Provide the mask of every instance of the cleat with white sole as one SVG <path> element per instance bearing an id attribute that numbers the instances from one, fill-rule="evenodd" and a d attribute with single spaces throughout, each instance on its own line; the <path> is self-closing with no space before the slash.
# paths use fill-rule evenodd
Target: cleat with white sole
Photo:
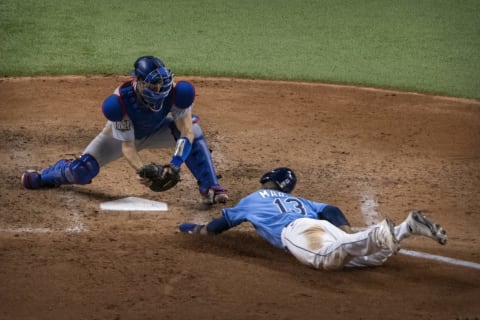
<path id="1" fill-rule="evenodd" d="M 420 211 L 416 210 L 412 210 L 406 220 L 409 231 L 412 235 L 422 235 L 431 238 L 435 240 L 442 245 L 444 245 L 447 243 L 448 237 L 445 230 L 439 224 L 435 224 Z"/>

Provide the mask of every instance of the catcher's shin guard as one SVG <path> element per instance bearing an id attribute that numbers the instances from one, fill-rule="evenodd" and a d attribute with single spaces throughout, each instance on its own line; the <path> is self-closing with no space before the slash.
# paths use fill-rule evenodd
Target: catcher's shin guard
<path id="1" fill-rule="evenodd" d="M 99 173 L 99 166 L 97 160 L 89 154 L 86 154 L 72 161 L 64 159 L 58 161 L 50 167 L 43 169 L 40 173 L 35 171 L 28 171 L 23 174 L 22 178 L 22 182 L 25 188 L 30 189 L 37 189 L 42 188 L 57 187 L 63 184 L 80 184 L 82 185 L 90 183 L 93 178 Z"/>
<path id="2" fill-rule="evenodd" d="M 218 180 L 211 156 L 211 152 L 201 131 L 198 125 L 193 125 L 197 127 L 196 134 L 192 146 L 191 152 L 185 163 L 198 182 L 200 192 L 206 199 L 210 203 L 221 202 L 225 202 L 228 198 L 226 191 L 218 184 Z"/>

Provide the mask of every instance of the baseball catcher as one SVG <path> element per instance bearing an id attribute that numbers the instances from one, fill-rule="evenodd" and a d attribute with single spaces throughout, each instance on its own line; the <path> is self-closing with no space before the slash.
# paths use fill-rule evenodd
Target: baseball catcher
<path id="1" fill-rule="evenodd" d="M 26 170 L 22 176 L 22 185 L 28 189 L 58 187 L 65 184 L 88 184 L 98 175 L 102 167 L 123 156 L 135 171 L 139 182 L 155 191 L 166 191 L 175 186 L 180 180 L 181 167 L 185 164 L 196 179 L 203 202 L 207 204 L 226 202 L 228 198 L 227 191 L 219 184 L 210 151 L 197 117 L 191 112 L 194 106 L 195 88 L 190 82 L 184 81 L 175 82 L 173 74 L 158 57 L 150 56 L 141 56 L 135 62 L 131 74 L 133 78 L 116 88 L 113 93 L 104 100 L 102 110 L 107 122 L 104 129 L 97 135 L 83 151 L 79 158 L 72 160 L 62 159 L 42 170 Z M 151 164 L 145 165 L 139 153 L 142 149 L 154 149 L 156 148 L 171 148 L 175 150 L 168 165 L 162 166 Z"/>

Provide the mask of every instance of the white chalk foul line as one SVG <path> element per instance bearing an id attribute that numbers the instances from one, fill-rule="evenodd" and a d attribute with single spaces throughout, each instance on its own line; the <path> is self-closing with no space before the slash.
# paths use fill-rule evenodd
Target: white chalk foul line
<path id="1" fill-rule="evenodd" d="M 78 209 L 78 205 L 75 199 L 75 193 L 72 191 L 67 191 L 66 194 L 66 201 L 65 201 L 67 209 L 68 209 L 71 216 L 71 217 L 70 221 L 72 225 L 71 226 L 66 228 L 65 232 L 69 233 L 72 232 L 74 233 L 87 231 L 86 226 L 85 228 L 83 223 L 82 223 L 80 214 Z"/>
<path id="2" fill-rule="evenodd" d="M 372 225 L 378 223 L 381 217 L 380 216 L 377 209 L 378 209 L 378 204 L 377 200 L 373 198 L 372 194 L 374 194 L 372 192 L 368 192 L 361 201 L 361 203 L 360 207 L 363 214 L 366 225 Z"/>
<path id="3" fill-rule="evenodd" d="M 48 233 L 52 231 L 51 229 L 47 228 L 34 228 L 22 227 L 24 228 L 6 229 L 0 229 L 0 232 L 9 233 Z"/>
<path id="4" fill-rule="evenodd" d="M 450 264 L 467 267 L 480 270 L 480 264 L 475 262 L 465 261 L 442 256 L 435 255 L 427 253 L 410 250 L 404 249 L 402 248 L 398 253 L 410 256 L 432 260 L 434 260 Z M 358 232 L 366 229 L 364 228 L 352 227 L 352 231 Z"/>
<path id="5" fill-rule="evenodd" d="M 478 263 L 468 261 L 464 261 L 442 256 L 435 255 L 426 253 L 402 249 L 398 252 L 405 255 L 407 255 L 437 261 L 455 265 L 467 267 L 475 269 L 480 269 L 480 264 Z M 361 200 L 361 210 L 364 217 L 365 222 L 369 225 L 380 222 L 379 221 L 380 216 L 378 212 L 378 202 L 370 195 L 374 194 L 371 190 L 365 193 L 367 194 Z M 360 231 L 365 228 L 351 228 L 355 231 Z"/>
<path id="6" fill-rule="evenodd" d="M 70 217 L 69 222 L 70 226 L 66 227 L 63 232 L 70 233 L 78 233 L 88 231 L 82 222 L 81 216 L 78 209 L 78 205 L 75 199 L 75 193 L 72 191 L 67 191 L 65 196 L 60 197 L 65 199 L 65 204 L 68 211 L 67 213 Z M 58 230 L 54 230 L 47 228 L 19 227 L 21 228 L 5 229 L 0 229 L 0 232 L 9 233 L 43 233 L 58 232 Z"/>
<path id="7" fill-rule="evenodd" d="M 408 250 L 402 249 L 398 252 L 405 255 L 411 256 L 428 259 L 430 260 L 434 260 L 451 264 L 456 265 L 467 267 L 480 270 L 480 264 L 478 263 L 467 261 L 460 260 L 431 254 L 427 253 Z"/>

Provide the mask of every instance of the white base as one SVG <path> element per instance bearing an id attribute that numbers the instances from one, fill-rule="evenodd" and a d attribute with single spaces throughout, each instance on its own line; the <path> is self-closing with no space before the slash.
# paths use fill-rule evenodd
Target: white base
<path id="1" fill-rule="evenodd" d="M 162 202 L 149 200 L 141 198 L 133 197 L 129 197 L 125 198 L 112 201 L 101 203 L 100 207 L 102 210 L 119 211 L 168 211 L 168 207 L 166 203 Z"/>

